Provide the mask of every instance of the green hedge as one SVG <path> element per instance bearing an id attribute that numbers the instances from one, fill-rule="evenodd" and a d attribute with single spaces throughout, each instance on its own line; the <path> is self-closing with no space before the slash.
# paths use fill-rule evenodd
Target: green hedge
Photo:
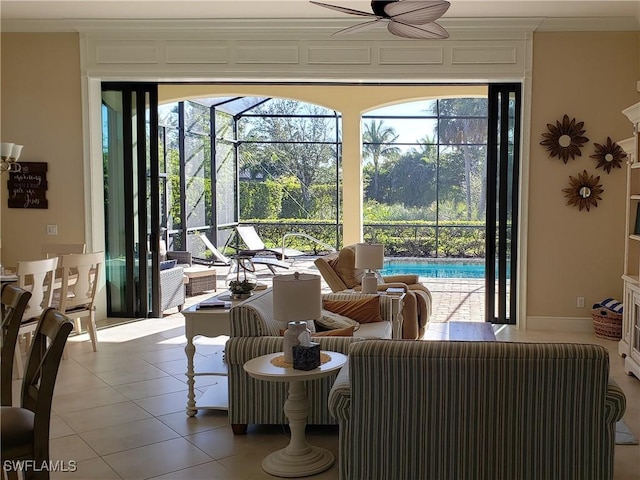
<path id="1" fill-rule="evenodd" d="M 415 257 L 419 258 L 436 257 L 469 258 L 483 258 L 485 254 L 485 223 L 471 221 L 467 222 L 442 222 L 436 227 L 432 222 L 397 222 L 380 224 L 367 224 L 364 228 L 364 240 L 368 242 L 384 243 L 386 257 Z M 242 221 L 247 224 L 253 224 L 266 245 L 272 247 L 281 247 L 282 238 L 286 233 L 301 232 L 308 234 L 330 245 L 340 245 L 334 224 L 311 222 L 302 222 L 297 219 L 283 219 L 276 224 L 255 219 Z M 322 247 L 304 238 L 298 237 L 289 237 L 286 246 L 318 254 L 323 251 Z"/>

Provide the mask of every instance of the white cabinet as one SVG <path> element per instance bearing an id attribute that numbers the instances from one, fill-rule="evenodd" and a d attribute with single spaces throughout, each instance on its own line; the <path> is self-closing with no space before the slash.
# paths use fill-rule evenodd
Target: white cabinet
<path id="1" fill-rule="evenodd" d="M 618 350 L 620 355 L 625 357 L 625 372 L 640 378 L 640 209 L 640 103 L 638 103 L 622 111 L 631 121 L 633 125 L 633 137 L 617 142 L 627 154 L 626 223 L 624 272 L 622 277 L 624 281 L 624 305 L 622 335 Z"/>
<path id="2" fill-rule="evenodd" d="M 625 291 L 622 338 L 619 344 L 619 353 L 625 357 L 624 371 L 629 374 L 633 374 L 636 378 L 640 378 L 640 286 L 629 281 L 625 281 Z"/>

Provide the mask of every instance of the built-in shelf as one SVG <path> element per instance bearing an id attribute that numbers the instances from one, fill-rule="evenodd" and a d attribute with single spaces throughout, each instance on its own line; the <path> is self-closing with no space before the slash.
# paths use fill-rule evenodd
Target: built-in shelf
<path id="1" fill-rule="evenodd" d="M 618 345 L 618 353 L 625 358 L 624 367 L 625 373 L 633 374 L 640 379 L 640 277 L 638 273 L 640 269 L 640 233 L 638 229 L 640 210 L 640 194 L 638 190 L 640 183 L 640 102 L 623 110 L 623 114 L 627 116 L 633 125 L 633 136 L 616 142 L 627 154 L 627 184 L 626 191 L 627 197 L 625 209 L 626 213 L 626 232 L 624 270 L 622 277 L 624 284 L 624 289 L 621 339 Z"/>

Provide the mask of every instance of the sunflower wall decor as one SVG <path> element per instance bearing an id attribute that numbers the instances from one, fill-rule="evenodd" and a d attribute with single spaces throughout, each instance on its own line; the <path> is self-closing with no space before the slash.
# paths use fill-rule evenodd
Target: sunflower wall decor
<path id="1" fill-rule="evenodd" d="M 547 124 L 548 132 L 543 133 L 544 140 L 539 143 L 546 148 L 552 158 L 557 156 L 566 164 L 570 158 L 575 160 L 575 156 L 581 156 L 581 149 L 589 139 L 585 135 L 584 122 L 576 122 L 575 118 L 570 120 L 568 115 L 563 116 L 562 123 L 556 120 L 556 125 Z"/>
<path id="2" fill-rule="evenodd" d="M 596 168 L 602 168 L 609 174 L 612 168 L 621 168 L 622 161 L 626 158 L 627 154 L 616 142 L 612 141 L 610 137 L 607 137 L 607 143 L 603 145 L 593 142 L 597 152 L 589 157 L 598 160 Z"/>
<path id="3" fill-rule="evenodd" d="M 604 191 L 601 184 L 599 184 L 600 176 L 595 177 L 589 174 L 585 170 L 576 177 L 569 176 L 569 187 L 562 190 L 568 200 L 567 205 L 577 206 L 580 211 L 584 209 L 590 211 L 591 206 L 597 207 L 597 201 L 602 199 L 601 195 Z"/>

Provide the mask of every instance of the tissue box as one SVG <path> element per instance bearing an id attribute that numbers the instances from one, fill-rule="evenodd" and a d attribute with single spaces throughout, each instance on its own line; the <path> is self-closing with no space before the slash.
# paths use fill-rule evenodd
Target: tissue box
<path id="1" fill-rule="evenodd" d="M 292 347 L 293 349 L 293 368 L 300 370 L 312 370 L 320 366 L 320 344 L 312 342 L 309 346 L 296 345 Z"/>

